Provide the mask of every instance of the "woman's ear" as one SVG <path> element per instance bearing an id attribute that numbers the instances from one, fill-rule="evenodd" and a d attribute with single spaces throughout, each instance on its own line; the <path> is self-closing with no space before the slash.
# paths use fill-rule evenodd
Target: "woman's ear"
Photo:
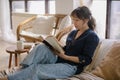
<path id="1" fill-rule="evenodd" d="M 88 24 L 89 19 L 84 19 L 83 22 L 84 25 Z"/>
<path id="2" fill-rule="evenodd" d="M 89 19 L 85 19 L 85 23 L 88 23 Z"/>

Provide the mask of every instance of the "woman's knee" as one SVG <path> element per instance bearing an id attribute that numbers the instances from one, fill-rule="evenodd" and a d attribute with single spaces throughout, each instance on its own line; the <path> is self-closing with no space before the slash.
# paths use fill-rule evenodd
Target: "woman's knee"
<path id="1" fill-rule="evenodd" d="M 44 50 L 45 48 L 45 50 L 48 49 L 47 46 L 41 43 L 42 44 L 38 44 L 36 47 L 36 48 Z"/>

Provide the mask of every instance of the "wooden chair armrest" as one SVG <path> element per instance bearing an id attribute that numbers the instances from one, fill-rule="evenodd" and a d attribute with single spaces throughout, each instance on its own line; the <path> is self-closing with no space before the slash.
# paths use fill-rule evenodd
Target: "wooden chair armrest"
<path id="1" fill-rule="evenodd" d="M 32 17 L 28 19 L 27 19 L 19 24 L 17 28 L 17 33 L 16 31 L 17 35 L 17 40 L 20 40 L 20 32 L 22 27 L 25 27 L 23 25 L 27 24 L 28 23 L 33 20 L 35 20 L 37 16 L 34 16 Z M 27 28 L 29 27 L 25 28 L 25 29 L 29 29 Z M 30 26 L 29 28 L 31 28 Z"/>
<path id="2" fill-rule="evenodd" d="M 42 42 L 42 39 L 39 37 L 34 37 L 25 35 L 21 35 L 21 36 L 26 38 L 28 41 L 33 42 Z"/>
<path id="3" fill-rule="evenodd" d="M 70 32 L 73 28 L 73 26 L 71 25 L 65 28 L 60 31 L 59 32 L 56 36 L 56 38 L 59 42 L 63 36 Z"/>

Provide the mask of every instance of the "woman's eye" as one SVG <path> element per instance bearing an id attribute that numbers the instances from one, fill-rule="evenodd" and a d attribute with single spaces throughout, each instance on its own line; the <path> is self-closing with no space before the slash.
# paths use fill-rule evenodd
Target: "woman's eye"
<path id="1" fill-rule="evenodd" d="M 73 20 L 71 21 L 75 21 L 75 22 L 80 20 Z"/>
<path id="2" fill-rule="evenodd" d="M 80 20 L 76 20 L 74 21 L 78 21 Z"/>

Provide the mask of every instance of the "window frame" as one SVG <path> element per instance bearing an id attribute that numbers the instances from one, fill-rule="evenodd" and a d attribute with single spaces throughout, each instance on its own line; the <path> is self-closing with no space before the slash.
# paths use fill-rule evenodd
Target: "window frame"
<path id="1" fill-rule="evenodd" d="M 44 1 L 42 0 L 9 0 L 10 4 L 10 12 L 12 12 L 12 1 L 24 1 L 25 2 L 24 6 L 25 4 L 25 12 L 28 12 L 28 1 Z M 49 12 L 49 1 L 52 1 L 50 0 L 44 0 L 45 2 L 45 14 L 48 14 Z"/>
<path id="2" fill-rule="evenodd" d="M 106 18 L 106 29 L 105 38 L 108 39 L 110 38 L 110 25 L 111 13 L 111 0 L 107 0 L 107 5 Z"/>
<path id="3" fill-rule="evenodd" d="M 25 5 L 24 3 L 25 7 L 25 12 L 28 12 L 28 1 L 44 1 L 42 0 L 9 0 L 10 10 L 10 14 L 11 26 L 11 30 L 12 28 L 12 1 L 25 1 Z M 49 1 L 52 1 L 50 0 L 44 0 L 45 2 L 45 14 L 49 14 Z"/>

